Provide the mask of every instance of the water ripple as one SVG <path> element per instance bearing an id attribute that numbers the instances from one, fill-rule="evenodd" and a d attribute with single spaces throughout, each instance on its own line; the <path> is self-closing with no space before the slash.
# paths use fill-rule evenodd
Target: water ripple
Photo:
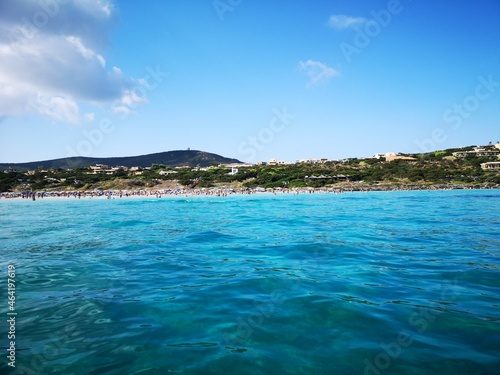
<path id="1" fill-rule="evenodd" d="M 462 374 L 496 374 L 500 364 L 500 280 L 497 273 L 500 267 L 500 191 L 450 191 L 446 192 L 414 192 L 257 196 L 161 199 L 0 202 L 1 240 L 0 268 L 15 263 L 19 321 L 18 357 L 41 374 L 260 374 L 279 373 L 302 374 Z M 8 372 L 6 363 L 0 363 L 0 373 Z M 5 304 L 0 312 L 7 313 Z"/>

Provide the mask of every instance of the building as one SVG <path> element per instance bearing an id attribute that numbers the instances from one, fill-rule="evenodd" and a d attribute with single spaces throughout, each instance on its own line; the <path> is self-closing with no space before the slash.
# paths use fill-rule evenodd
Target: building
<path id="1" fill-rule="evenodd" d="M 376 154 L 371 158 L 378 159 L 385 158 L 387 159 L 389 157 L 396 156 L 396 153 L 392 152 L 388 152 L 386 153 L 380 153 Z"/>
<path id="2" fill-rule="evenodd" d="M 105 172 L 107 175 L 111 175 L 119 171 L 128 171 L 128 168 L 124 166 L 115 166 L 106 170 Z"/>
<path id="3" fill-rule="evenodd" d="M 133 176 L 143 175 L 143 170 L 142 168 L 137 166 L 134 166 L 129 169 L 129 174 Z"/>
<path id="4" fill-rule="evenodd" d="M 91 166 L 89 167 L 91 171 L 90 174 L 104 174 L 111 175 L 117 172 L 118 171 L 127 171 L 128 169 L 127 167 L 123 166 L 118 166 L 110 167 L 106 165 L 102 164 L 96 164 L 95 166 Z"/>
<path id="5" fill-rule="evenodd" d="M 484 170 L 500 170 L 500 162 L 487 162 L 485 163 L 481 163 L 481 168 Z"/>
<path id="6" fill-rule="evenodd" d="M 493 146 L 495 147 L 488 147 L 488 149 L 487 149 L 483 147 L 476 146 L 473 150 L 467 151 L 463 151 L 453 152 L 452 155 L 459 158 L 464 158 L 468 156 L 483 157 L 496 157 L 500 155 L 500 151 L 497 149 L 497 145 Z"/>
<path id="7" fill-rule="evenodd" d="M 288 165 L 293 164 L 293 163 L 285 161 L 286 160 L 278 160 L 274 158 L 269 160 L 268 165 L 272 166 L 281 165 Z"/>
<path id="8" fill-rule="evenodd" d="M 106 165 L 102 164 L 97 164 L 94 166 L 90 166 L 89 168 L 91 169 L 92 173 L 92 174 L 96 174 L 105 173 L 108 168 L 110 168 Z"/>
<path id="9" fill-rule="evenodd" d="M 228 164 L 219 164 L 219 167 L 230 168 L 251 167 L 255 166 L 251 163 L 230 163 Z"/>
<path id="10" fill-rule="evenodd" d="M 164 176 L 172 174 L 176 174 L 179 172 L 175 171 L 173 171 L 163 170 L 159 172 L 159 175 Z"/>
<path id="11" fill-rule="evenodd" d="M 142 175 L 143 173 L 143 168 L 138 166 L 134 166 L 129 168 L 129 174 L 133 176 Z"/>

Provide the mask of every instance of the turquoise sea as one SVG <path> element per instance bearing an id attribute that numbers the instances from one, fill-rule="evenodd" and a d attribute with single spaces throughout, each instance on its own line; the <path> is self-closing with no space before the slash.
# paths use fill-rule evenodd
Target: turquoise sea
<path id="1" fill-rule="evenodd" d="M 81 199 L 0 200 L 0 326 L 0 374 L 236 374 L 500 374 L 500 190 L 468 190 L 327 194 L 208 197 Z M 9 350 L 8 327 L 7 266 L 15 266 L 16 300 L 16 369 L 10 368 L 5 353 Z"/>

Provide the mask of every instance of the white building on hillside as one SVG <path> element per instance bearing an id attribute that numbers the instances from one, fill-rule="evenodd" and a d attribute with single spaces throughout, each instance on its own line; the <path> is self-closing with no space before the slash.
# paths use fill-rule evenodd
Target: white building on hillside
<path id="1" fill-rule="evenodd" d="M 376 154 L 371 158 L 378 159 L 390 157 L 392 157 L 396 156 L 396 153 L 392 152 L 388 152 L 386 153 L 380 153 Z"/>
<path id="2" fill-rule="evenodd" d="M 481 168 L 484 170 L 500 170 L 500 162 L 487 162 L 481 164 Z"/>

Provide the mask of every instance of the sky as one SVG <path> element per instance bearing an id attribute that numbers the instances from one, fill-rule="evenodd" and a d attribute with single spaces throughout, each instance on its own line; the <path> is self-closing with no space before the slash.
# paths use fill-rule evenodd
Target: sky
<path id="1" fill-rule="evenodd" d="M 453 1 L 415 0 L 272 0 L 140 0 L 0 0 L 0 162 L 25 162 L 77 156 L 105 157 L 138 155 L 174 150 L 201 150 L 249 162 L 267 161 L 271 158 L 289 161 L 311 158 L 340 159 L 350 157 L 368 157 L 376 153 L 394 152 L 413 153 L 500 141 L 500 4 L 499 0 Z"/>

